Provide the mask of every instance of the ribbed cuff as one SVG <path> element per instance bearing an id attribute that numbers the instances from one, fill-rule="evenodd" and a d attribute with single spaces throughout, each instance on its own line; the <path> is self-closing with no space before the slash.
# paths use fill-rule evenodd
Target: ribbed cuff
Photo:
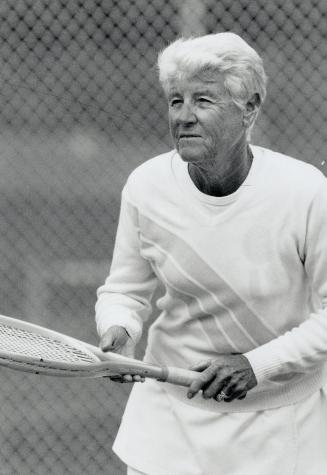
<path id="1" fill-rule="evenodd" d="M 100 311 L 96 313 L 97 332 L 101 338 L 108 329 L 114 326 L 121 326 L 125 328 L 128 333 L 135 344 L 140 340 L 142 333 L 142 326 L 138 320 L 134 317 L 132 313 L 125 308 L 118 306 L 112 305 L 109 311 Z"/>
<path id="2" fill-rule="evenodd" d="M 282 362 L 281 361 L 278 354 L 274 352 L 271 348 L 267 349 L 265 344 L 257 348 L 246 353 L 243 354 L 248 360 L 253 370 L 257 380 L 258 384 L 262 383 L 268 379 L 281 373 Z"/>

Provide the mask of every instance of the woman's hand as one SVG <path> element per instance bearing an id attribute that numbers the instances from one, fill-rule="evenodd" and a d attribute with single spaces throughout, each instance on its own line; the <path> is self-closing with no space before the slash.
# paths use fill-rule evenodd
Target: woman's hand
<path id="1" fill-rule="evenodd" d="M 102 337 L 100 341 L 100 347 L 103 352 L 108 352 L 108 351 L 116 353 L 132 358 L 134 358 L 135 348 L 135 344 L 124 327 L 118 326 L 113 326 L 108 329 Z M 138 375 L 125 375 L 123 376 L 114 376 L 109 378 L 112 380 L 118 382 L 131 382 L 129 383 L 138 382 L 143 382 L 144 378 Z"/>
<path id="2" fill-rule="evenodd" d="M 190 369 L 201 372 L 200 379 L 193 382 L 190 386 L 187 394 L 188 398 L 193 398 L 202 389 L 204 399 L 214 398 L 218 401 L 230 402 L 236 399 L 244 399 L 248 391 L 257 385 L 257 381 L 255 375 L 249 362 L 245 356 L 241 354 L 221 354 L 217 359 L 213 360 L 202 361 L 197 364 L 193 365 Z"/>

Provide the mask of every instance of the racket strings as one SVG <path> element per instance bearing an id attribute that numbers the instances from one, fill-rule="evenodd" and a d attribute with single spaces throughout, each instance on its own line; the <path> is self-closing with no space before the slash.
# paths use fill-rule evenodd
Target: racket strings
<path id="1" fill-rule="evenodd" d="M 42 335 L 8 325 L 0 324 L 0 352 L 11 353 L 17 356 L 25 356 L 53 361 L 77 363 L 91 363 L 98 360 L 92 353 L 64 342 Z"/>

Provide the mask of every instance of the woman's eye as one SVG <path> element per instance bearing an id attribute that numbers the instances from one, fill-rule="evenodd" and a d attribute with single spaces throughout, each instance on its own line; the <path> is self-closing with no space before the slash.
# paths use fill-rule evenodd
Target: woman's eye
<path id="1" fill-rule="evenodd" d="M 199 97 L 198 100 L 200 103 L 211 103 L 211 102 L 208 98 L 204 97 Z"/>
<path id="2" fill-rule="evenodd" d="M 181 99 L 175 98 L 176 99 L 172 99 L 170 102 L 170 106 L 173 107 L 178 105 L 182 103 L 182 100 Z"/>

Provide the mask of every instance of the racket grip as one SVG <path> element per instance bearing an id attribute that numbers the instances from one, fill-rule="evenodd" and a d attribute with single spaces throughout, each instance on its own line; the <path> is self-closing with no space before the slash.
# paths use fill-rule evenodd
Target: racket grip
<path id="1" fill-rule="evenodd" d="M 163 381 L 171 383 L 177 385 L 188 387 L 192 382 L 200 377 L 200 373 L 195 371 L 188 370 L 180 368 L 169 367 L 164 368 L 165 376 L 162 380 Z"/>

